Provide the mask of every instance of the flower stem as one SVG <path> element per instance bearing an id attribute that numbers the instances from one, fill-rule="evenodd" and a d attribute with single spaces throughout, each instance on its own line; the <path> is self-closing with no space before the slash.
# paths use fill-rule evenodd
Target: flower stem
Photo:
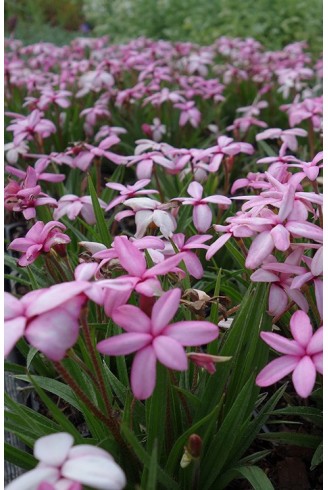
<path id="1" fill-rule="evenodd" d="M 117 422 L 113 417 L 112 409 L 110 401 L 106 390 L 105 383 L 100 364 L 98 356 L 91 338 L 89 327 L 87 321 L 87 310 L 88 309 L 84 308 L 81 313 L 80 317 L 81 321 L 84 338 L 86 342 L 87 348 L 91 356 L 91 358 L 95 371 L 96 371 L 97 383 L 103 398 L 106 408 L 107 413 L 110 419 L 112 419 L 113 423 L 118 431 L 118 426 Z"/>

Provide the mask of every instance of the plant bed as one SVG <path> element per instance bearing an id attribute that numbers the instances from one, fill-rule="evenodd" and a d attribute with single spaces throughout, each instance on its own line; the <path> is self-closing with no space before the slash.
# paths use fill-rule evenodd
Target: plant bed
<path id="1" fill-rule="evenodd" d="M 321 60 L 313 59 L 302 42 L 271 53 L 253 39 L 218 38 L 211 46 L 137 39 L 124 45 L 112 45 L 104 38 L 78 38 L 62 48 L 46 42 L 27 46 L 13 39 L 6 41 L 6 171 L 5 204 L 7 229 L 5 355 L 16 347 L 23 361 L 7 358 L 5 369 L 23 385 L 26 401 L 6 397 L 6 430 L 17 436 L 27 449 L 7 448 L 7 460 L 29 471 L 8 485 L 8 490 L 22 488 L 30 478 L 33 490 L 97 488 L 102 489 L 195 489 L 252 488 L 266 490 L 274 488 L 322 488 L 322 218 L 322 133 Z"/>

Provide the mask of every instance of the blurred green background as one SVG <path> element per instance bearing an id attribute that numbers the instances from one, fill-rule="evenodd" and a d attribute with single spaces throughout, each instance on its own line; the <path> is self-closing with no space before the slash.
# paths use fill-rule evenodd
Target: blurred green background
<path id="1" fill-rule="evenodd" d="M 7 35 L 14 31 L 15 37 L 27 43 L 42 41 L 49 41 L 60 44 L 66 43 L 76 36 L 86 35 L 85 30 L 91 28 L 89 35 L 95 36 L 107 34 L 112 42 L 123 42 L 140 36 L 177 41 L 190 41 L 202 44 L 209 44 L 222 35 L 237 37 L 254 37 L 265 45 L 267 49 L 278 49 L 291 42 L 303 40 L 307 41 L 312 51 L 319 54 L 322 50 L 322 0 L 5 0 L 5 29 Z"/>

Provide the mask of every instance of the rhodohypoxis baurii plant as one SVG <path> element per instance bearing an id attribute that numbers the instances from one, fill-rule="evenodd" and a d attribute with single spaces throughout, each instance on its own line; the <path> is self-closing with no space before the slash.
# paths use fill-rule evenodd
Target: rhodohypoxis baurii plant
<path id="1" fill-rule="evenodd" d="M 37 398 L 40 413 L 6 396 L 6 425 L 36 456 L 6 446 L 6 458 L 29 471 L 7 487 L 41 490 L 81 490 L 84 485 L 94 488 L 224 489 L 233 478 L 244 478 L 264 489 L 273 488 L 261 464 L 270 465 L 271 441 L 306 446 L 313 451 L 312 468 L 320 463 L 322 378 L 323 287 L 322 109 L 320 67 L 300 42 L 271 53 L 253 39 L 220 38 L 208 47 L 142 38 L 114 46 L 105 39 L 79 38 L 63 48 L 45 42 L 26 47 L 13 39 L 6 40 L 5 64 L 6 128 L 6 179 L 4 196 L 7 251 L 6 259 L 5 340 L 6 369 L 27 385 L 26 394 Z M 287 431 L 279 425 L 283 414 L 293 417 Z M 25 365 L 12 360 L 18 349 Z"/>

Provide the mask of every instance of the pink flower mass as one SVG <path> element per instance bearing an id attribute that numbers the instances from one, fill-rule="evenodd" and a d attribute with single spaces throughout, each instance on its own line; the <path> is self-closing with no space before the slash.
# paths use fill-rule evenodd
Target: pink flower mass
<path id="1" fill-rule="evenodd" d="M 28 471 L 7 485 L 8 490 L 120 490 L 124 488 L 209 489 L 234 487 L 233 478 L 248 479 L 247 485 L 271 488 L 270 478 L 281 484 L 270 449 L 274 441 L 274 454 L 290 454 L 277 445 L 305 446 L 304 462 L 312 471 L 304 486 L 316 488 L 320 465 L 323 355 L 324 247 L 323 235 L 322 60 L 301 41 L 271 51 L 253 38 L 221 36 L 205 47 L 189 41 L 169 41 L 174 31 L 168 24 L 165 41 L 140 37 L 117 45 L 108 37 L 77 37 L 62 47 L 45 41 L 27 46 L 13 36 L 5 40 L 5 178 L 4 189 L 5 259 L 4 352 L 10 381 L 19 381 L 19 400 L 5 396 L 5 424 L 25 448 L 6 447 L 6 458 Z"/>

